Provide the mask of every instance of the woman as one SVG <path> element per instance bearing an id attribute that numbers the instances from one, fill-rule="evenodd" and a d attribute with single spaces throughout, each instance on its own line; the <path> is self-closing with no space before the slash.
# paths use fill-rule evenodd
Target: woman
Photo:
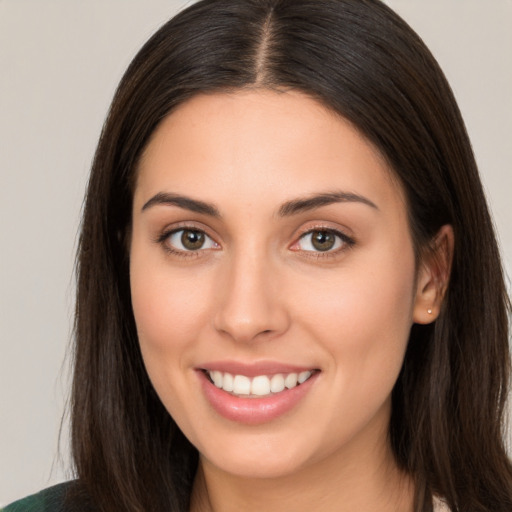
<path id="1" fill-rule="evenodd" d="M 136 56 L 119 86 L 96 153 L 87 194 L 78 259 L 75 374 L 72 399 L 72 440 L 78 480 L 39 496 L 51 510 L 261 510 L 504 511 L 512 506 L 512 471 L 503 445 L 502 428 L 509 373 L 507 300 L 493 229 L 463 121 L 441 70 L 421 41 L 389 8 L 375 0 L 208 0 L 192 5 L 159 30 Z M 21 502 L 6 510 L 26 510 Z"/>

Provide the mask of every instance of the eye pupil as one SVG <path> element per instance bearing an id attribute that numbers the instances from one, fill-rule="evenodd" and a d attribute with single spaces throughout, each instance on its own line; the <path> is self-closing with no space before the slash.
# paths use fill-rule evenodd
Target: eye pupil
<path id="1" fill-rule="evenodd" d="M 314 231 L 312 234 L 312 244 L 317 250 L 322 251 L 326 251 L 332 248 L 335 244 L 335 235 L 327 231 Z"/>
<path id="2" fill-rule="evenodd" d="M 204 244 L 205 240 L 205 234 L 199 231 L 189 230 L 184 230 L 181 237 L 181 241 L 183 245 L 186 249 L 192 250 L 196 250 L 201 248 Z"/>

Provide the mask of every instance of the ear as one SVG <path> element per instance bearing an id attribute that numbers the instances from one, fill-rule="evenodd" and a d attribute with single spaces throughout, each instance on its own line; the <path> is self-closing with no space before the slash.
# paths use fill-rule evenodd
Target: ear
<path id="1" fill-rule="evenodd" d="M 428 324 L 434 321 L 438 317 L 443 299 L 448 286 L 454 249 L 454 235 L 452 225 L 443 225 L 433 240 L 431 245 L 424 253 L 418 272 L 416 284 L 416 293 L 413 314 L 413 322 L 421 324 Z"/>

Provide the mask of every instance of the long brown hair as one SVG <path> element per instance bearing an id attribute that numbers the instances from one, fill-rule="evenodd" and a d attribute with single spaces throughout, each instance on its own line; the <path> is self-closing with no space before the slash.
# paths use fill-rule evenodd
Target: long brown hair
<path id="1" fill-rule="evenodd" d="M 139 158 L 156 126 L 177 106 L 196 94 L 245 88 L 295 89 L 302 91 L 352 122 L 389 162 L 405 192 L 415 249 L 419 258 L 443 224 L 452 224 L 455 235 L 455 249 L 450 283 L 439 318 L 433 325 L 413 325 L 404 364 L 393 392 L 390 440 L 397 461 L 416 481 L 416 512 L 430 512 L 433 493 L 443 495 L 454 511 L 503 512 L 512 510 L 512 469 L 503 444 L 503 417 L 509 383 L 508 303 L 494 231 L 464 123 L 446 79 L 430 52 L 405 22 L 378 0 L 201 0 L 171 19 L 144 45 L 127 70 L 116 93 L 97 148 L 87 192 L 77 262 L 77 280 L 75 365 L 72 395 L 72 447 L 79 483 L 101 511 L 187 510 L 192 483 L 197 465 L 197 451 L 185 438 L 156 396 L 143 366 L 131 307 L 126 239 L 129 235 L 134 175 Z"/>

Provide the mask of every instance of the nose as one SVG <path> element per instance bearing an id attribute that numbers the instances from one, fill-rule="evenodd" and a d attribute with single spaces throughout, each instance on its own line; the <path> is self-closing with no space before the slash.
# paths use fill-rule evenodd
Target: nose
<path id="1" fill-rule="evenodd" d="M 226 265 L 219 277 L 214 326 L 217 331 L 226 335 L 238 342 L 250 342 L 265 338 L 266 339 L 274 338 L 285 332 L 289 326 L 289 314 L 282 285 L 282 277 L 279 272 L 271 262 L 259 253 L 235 255 Z"/>

